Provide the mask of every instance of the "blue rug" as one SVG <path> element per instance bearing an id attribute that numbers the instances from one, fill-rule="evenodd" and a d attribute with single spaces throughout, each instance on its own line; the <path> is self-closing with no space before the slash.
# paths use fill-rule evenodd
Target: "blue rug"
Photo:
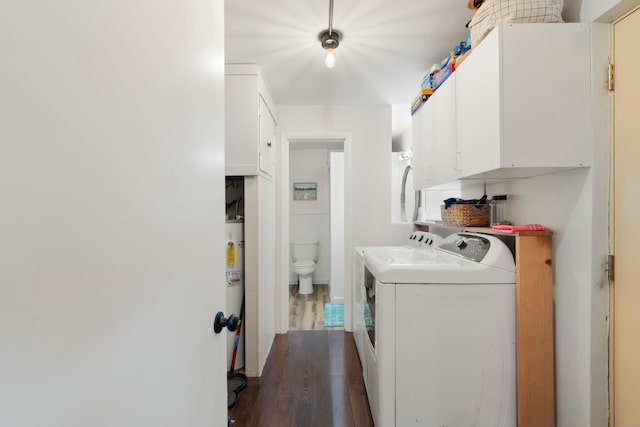
<path id="1" fill-rule="evenodd" d="M 365 304 L 364 307 L 364 316 L 365 326 L 373 326 L 373 322 L 371 316 L 371 315 L 368 304 Z"/>
<path id="2" fill-rule="evenodd" d="M 324 327 L 344 327 L 344 304 L 328 303 L 324 303 Z"/>
<path id="3" fill-rule="evenodd" d="M 344 327 L 344 304 L 328 303 L 324 303 L 324 327 Z M 373 323 L 368 305 L 366 303 L 364 306 L 364 316 L 365 326 L 373 326 Z"/>

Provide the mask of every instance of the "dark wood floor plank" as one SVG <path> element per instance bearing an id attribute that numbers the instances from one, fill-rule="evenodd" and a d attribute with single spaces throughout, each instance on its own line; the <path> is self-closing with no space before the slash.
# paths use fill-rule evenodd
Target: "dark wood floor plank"
<path id="1" fill-rule="evenodd" d="M 332 387 L 332 376 L 328 375 L 329 369 L 329 360 L 327 359 L 314 362 L 311 380 L 312 388 L 311 392 L 312 404 L 311 420 L 310 425 L 323 426 L 333 426 L 333 394 L 331 393 Z"/>
<path id="2" fill-rule="evenodd" d="M 353 412 L 350 398 L 349 389 L 347 382 L 348 378 L 344 373 L 340 375 L 332 375 L 331 388 L 333 423 L 333 427 L 347 427 L 354 426 L 353 419 Z"/>
<path id="3" fill-rule="evenodd" d="M 230 411 L 231 416 L 235 421 L 234 427 L 373 427 L 373 424 L 363 383 L 361 366 L 356 352 L 352 334 L 341 331 L 291 331 L 287 334 L 277 336 L 260 378 L 250 378 L 246 389 L 241 392 L 237 404 Z"/>
<path id="4" fill-rule="evenodd" d="M 329 331 L 328 335 L 329 341 L 329 352 L 331 363 L 331 374 L 336 375 L 341 374 L 346 375 L 345 355 L 345 337 L 349 337 L 351 335 L 346 335 L 338 331 Z"/>

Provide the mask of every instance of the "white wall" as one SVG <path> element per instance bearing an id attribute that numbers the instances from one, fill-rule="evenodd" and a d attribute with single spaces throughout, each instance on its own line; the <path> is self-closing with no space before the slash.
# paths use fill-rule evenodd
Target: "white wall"
<path id="1" fill-rule="evenodd" d="M 347 185 L 352 184 L 352 244 L 357 246 L 395 244 L 402 240 L 412 230 L 410 225 L 392 225 L 390 221 L 391 169 L 389 154 L 391 150 L 391 106 L 279 106 L 280 121 L 279 126 L 280 134 L 315 134 L 338 133 L 350 134 L 352 146 L 351 159 L 345 157 L 346 165 L 350 163 L 350 175 L 346 180 Z"/>
<path id="2" fill-rule="evenodd" d="M 431 188 L 423 190 L 421 203 L 424 217 L 428 220 L 441 220 L 441 206 L 443 205 L 443 201 L 450 198 L 457 198 L 462 197 L 460 181 L 443 185 L 437 187 L 439 188 Z M 483 193 L 483 187 L 467 191 L 465 198 L 474 199 L 480 198 Z"/>
<path id="3" fill-rule="evenodd" d="M 260 175 L 257 177 L 258 193 L 258 210 L 259 214 L 257 235 L 259 248 L 258 267 L 258 276 L 255 282 L 259 285 L 257 290 L 258 294 L 258 315 L 257 320 L 259 325 L 258 354 L 258 374 L 260 376 L 270 352 L 275 335 L 275 301 L 276 297 L 275 276 L 275 237 L 275 188 L 274 183 L 270 178 Z M 247 176 L 245 182 L 250 180 Z"/>
<path id="4" fill-rule="evenodd" d="M 224 63 L 224 2 L 202 0 L 170 0 L 159 3 L 149 0 L 114 0 L 94 3 L 80 0 L 38 1 L 3 2 L 0 17 L 0 195 L 0 425 L 4 427 L 219 426 L 226 424 L 225 335 L 213 335 L 212 319 L 224 306 Z"/>
<path id="5" fill-rule="evenodd" d="M 276 135 L 276 154 L 275 205 L 276 209 L 275 214 L 275 232 L 277 237 L 275 248 L 275 318 L 275 333 L 287 333 L 289 325 L 289 303 L 288 294 L 285 298 L 284 293 L 289 291 L 288 283 L 290 271 L 289 200 L 290 183 L 289 176 L 289 141 Z"/>
<path id="6" fill-rule="evenodd" d="M 413 226 L 405 224 L 391 224 L 391 168 L 389 157 L 391 150 L 391 106 L 279 106 L 280 121 L 279 130 L 282 136 L 293 135 L 316 135 L 337 134 L 348 137 L 345 143 L 345 324 L 346 330 L 351 330 L 351 259 L 353 246 L 393 245 L 402 242 L 411 231 Z M 289 298 L 282 290 L 281 299 Z M 288 248 L 281 253 L 288 257 Z M 285 316 L 280 316 L 281 324 Z"/>
<path id="7" fill-rule="evenodd" d="M 607 366 L 606 313 L 601 312 L 601 305 L 607 301 L 607 287 L 604 269 L 607 247 L 606 233 L 607 229 L 606 215 L 594 212 L 593 202 L 604 203 L 597 210 L 606 210 L 606 201 L 594 194 L 594 176 L 598 173 L 586 168 L 487 187 L 488 194 L 508 194 L 508 219 L 517 224 L 541 223 L 553 230 L 553 259 L 557 422 L 559 427 L 585 426 L 597 427 L 606 425 L 606 382 Z M 598 343 L 598 348 L 592 350 L 593 343 Z"/>
<path id="8" fill-rule="evenodd" d="M 289 173 L 290 235 L 291 242 L 298 241 L 319 240 L 319 255 L 316 270 L 313 275 L 313 283 L 328 284 L 330 276 L 330 248 L 329 199 L 330 193 L 329 170 L 329 149 L 292 149 L 290 153 Z M 317 200 L 293 201 L 293 186 L 294 182 L 317 182 Z M 297 283 L 297 275 L 293 272 L 291 256 L 290 263 L 289 284 Z"/>
<path id="9" fill-rule="evenodd" d="M 332 302 L 337 303 L 344 303 L 345 286 L 344 281 L 345 256 L 344 251 L 344 200 L 345 196 L 344 185 L 344 152 L 330 152 L 330 184 L 331 188 L 330 219 L 331 252 L 330 256 L 331 260 L 330 265 L 330 294 Z"/>
<path id="10" fill-rule="evenodd" d="M 620 16 L 639 4 L 640 4 L 640 0 L 573 0 L 569 6 L 576 8 L 579 8 L 579 22 L 590 22 L 595 21 L 608 23 Z"/>

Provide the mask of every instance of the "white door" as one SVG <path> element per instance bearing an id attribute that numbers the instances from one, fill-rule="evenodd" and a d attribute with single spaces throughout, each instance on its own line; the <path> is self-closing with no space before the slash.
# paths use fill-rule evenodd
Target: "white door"
<path id="1" fill-rule="evenodd" d="M 640 37 L 640 9 L 614 24 L 614 64 L 616 73 L 614 97 L 614 232 L 615 282 L 612 287 L 613 375 L 613 399 L 612 416 L 615 426 L 640 426 L 640 407 L 638 403 L 638 393 L 640 389 L 640 336 L 637 331 L 640 320 L 640 288 L 638 281 L 640 270 L 637 260 L 637 245 L 640 235 L 637 225 L 638 211 L 640 204 L 638 160 L 640 159 L 640 145 L 637 138 L 640 133 L 640 124 L 637 118 L 637 101 L 640 94 L 640 84 L 637 77 L 640 72 L 640 60 L 637 56 L 628 54 L 635 48 Z"/>
<path id="2" fill-rule="evenodd" d="M 223 28 L 224 2 L 201 0 L 113 0 L 104 2 L 28 0 L 4 3 L 0 19 L 0 260 L 0 425 L 15 427 L 215 427 L 226 425 L 225 335 L 212 333 L 213 317 L 225 307 Z"/>

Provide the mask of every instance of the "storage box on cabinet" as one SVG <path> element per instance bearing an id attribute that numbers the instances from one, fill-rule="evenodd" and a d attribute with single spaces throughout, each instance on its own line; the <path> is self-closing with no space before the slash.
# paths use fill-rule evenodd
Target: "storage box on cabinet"
<path id="1" fill-rule="evenodd" d="M 259 67 L 255 64 L 226 64 L 225 77 L 225 114 L 226 136 L 225 153 L 226 175 L 241 175 L 246 176 L 262 174 L 272 177 L 274 172 L 275 130 L 277 122 L 276 111 L 266 84 L 260 73 Z"/>

